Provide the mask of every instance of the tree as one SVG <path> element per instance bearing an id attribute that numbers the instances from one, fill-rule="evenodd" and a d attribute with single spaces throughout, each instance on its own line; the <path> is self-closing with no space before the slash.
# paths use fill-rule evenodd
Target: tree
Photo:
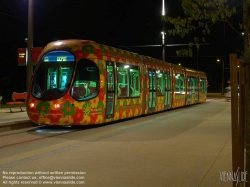
<path id="1" fill-rule="evenodd" d="M 231 3 L 227 3 L 227 0 L 179 0 L 183 9 L 183 16 L 173 17 L 165 16 L 161 19 L 174 27 L 168 30 L 168 34 L 174 36 L 178 35 L 183 38 L 187 36 L 188 34 L 192 33 L 193 36 L 195 32 L 197 36 L 193 38 L 195 39 L 190 43 L 191 47 L 194 43 L 199 49 L 199 42 L 205 42 L 205 36 L 211 32 L 212 27 L 215 23 L 222 22 L 227 23 L 237 34 L 242 35 L 242 29 L 243 25 L 242 20 L 242 15 L 240 22 L 232 22 L 239 18 L 239 13 L 242 12 L 242 4 L 240 4 L 238 0 L 231 0 Z"/>
<path id="2" fill-rule="evenodd" d="M 250 66 L 249 64 L 250 60 L 249 31 L 250 27 L 249 6 L 250 0 L 178 0 L 181 4 L 183 11 L 183 15 L 176 17 L 164 16 L 161 20 L 173 26 L 168 30 L 168 34 L 174 36 L 178 35 L 182 37 L 182 38 L 187 37 L 190 33 L 195 34 L 194 40 L 190 42 L 190 46 L 196 45 L 197 49 L 199 48 L 199 42 L 201 41 L 205 42 L 205 36 L 211 32 L 212 32 L 212 27 L 215 23 L 222 22 L 228 24 L 231 28 L 236 33 L 240 35 L 244 32 L 244 51 L 242 54 L 244 61 L 243 65 L 244 69 L 245 77 L 245 120 L 244 118 L 245 126 L 245 142 L 246 152 L 245 156 L 246 160 L 245 165 L 245 169 L 248 173 L 247 178 L 246 186 L 250 186 Z"/>

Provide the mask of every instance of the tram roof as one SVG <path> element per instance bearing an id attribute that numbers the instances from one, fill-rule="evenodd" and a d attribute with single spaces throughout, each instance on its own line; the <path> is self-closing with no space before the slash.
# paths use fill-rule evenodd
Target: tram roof
<path id="1" fill-rule="evenodd" d="M 98 43 L 90 40 L 70 39 L 68 40 L 62 40 L 51 42 L 50 43 L 46 45 L 44 52 L 46 52 L 54 50 L 66 50 L 71 51 L 74 53 L 78 53 L 76 52 L 82 51 L 81 57 L 92 57 L 97 56 L 95 57 L 106 59 L 103 57 L 108 57 L 107 61 L 108 60 L 111 60 L 119 62 L 127 61 L 131 62 L 134 61 L 138 63 L 142 61 L 139 54 L 120 49 L 113 47 L 101 44 Z"/>

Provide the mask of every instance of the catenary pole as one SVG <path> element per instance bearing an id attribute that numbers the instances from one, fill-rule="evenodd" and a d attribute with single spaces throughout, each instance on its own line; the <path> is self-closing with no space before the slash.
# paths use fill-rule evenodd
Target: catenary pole
<path id="1" fill-rule="evenodd" d="M 29 89 L 31 79 L 33 72 L 33 67 L 31 61 L 31 51 L 33 47 L 33 29 L 34 17 L 33 19 L 34 9 L 33 11 L 34 3 L 33 5 L 34 1 L 33 0 L 29 0 L 28 11 L 28 36 L 27 43 L 28 59 L 27 64 L 26 81 L 26 91 L 30 90 Z"/>

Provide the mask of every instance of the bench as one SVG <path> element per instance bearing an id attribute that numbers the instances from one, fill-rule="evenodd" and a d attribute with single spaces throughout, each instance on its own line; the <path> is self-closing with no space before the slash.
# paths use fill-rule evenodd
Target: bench
<path id="1" fill-rule="evenodd" d="M 25 104 L 27 97 L 28 93 L 26 92 L 21 93 L 13 92 L 12 95 L 12 99 L 13 101 L 5 103 L 9 106 L 10 112 L 13 112 L 11 108 L 12 106 L 17 105 L 22 105 Z M 20 107 L 21 111 L 23 111 L 21 106 Z"/>

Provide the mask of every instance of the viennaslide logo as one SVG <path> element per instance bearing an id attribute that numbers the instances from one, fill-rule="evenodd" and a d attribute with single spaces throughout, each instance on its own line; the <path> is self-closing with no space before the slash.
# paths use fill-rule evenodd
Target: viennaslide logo
<path id="1" fill-rule="evenodd" d="M 239 184 L 237 183 L 243 182 L 247 182 L 246 179 L 247 173 L 248 175 L 247 171 L 243 172 L 239 172 L 239 167 L 236 172 L 230 172 L 226 171 L 220 172 L 220 177 L 221 181 L 226 182 L 236 182 L 236 186 Z"/>

